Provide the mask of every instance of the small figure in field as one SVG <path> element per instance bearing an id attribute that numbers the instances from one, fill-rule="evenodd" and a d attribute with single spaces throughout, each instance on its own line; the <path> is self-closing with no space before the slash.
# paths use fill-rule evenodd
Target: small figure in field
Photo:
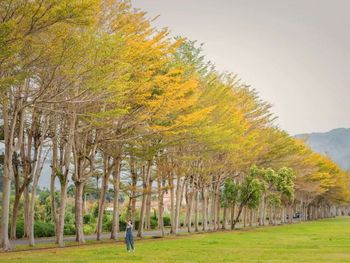
<path id="1" fill-rule="evenodd" d="M 125 239 L 127 248 L 127 251 L 130 252 L 130 246 L 133 252 L 135 251 L 134 245 L 133 234 L 132 229 L 133 231 L 133 226 L 131 221 L 129 220 L 126 225 Z"/>

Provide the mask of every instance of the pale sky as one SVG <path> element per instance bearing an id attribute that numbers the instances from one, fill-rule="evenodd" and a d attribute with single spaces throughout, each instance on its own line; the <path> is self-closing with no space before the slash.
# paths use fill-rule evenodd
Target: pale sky
<path id="1" fill-rule="evenodd" d="M 245 83 L 250 85 L 258 91 L 263 99 L 269 101 L 273 106 L 273 111 L 279 118 L 276 123 L 291 134 L 311 132 L 321 132 L 341 127 L 350 127 L 350 0 L 133 0 L 133 6 L 148 12 L 149 17 L 161 16 L 154 22 L 157 27 L 169 27 L 173 36 L 180 35 L 204 44 L 204 53 L 208 59 L 214 62 L 218 69 L 236 73 Z"/>

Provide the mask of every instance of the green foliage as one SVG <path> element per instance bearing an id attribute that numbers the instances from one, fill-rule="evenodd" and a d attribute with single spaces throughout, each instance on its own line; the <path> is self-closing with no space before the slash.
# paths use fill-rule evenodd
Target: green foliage
<path id="1" fill-rule="evenodd" d="M 75 235 L 76 231 L 75 229 L 75 225 L 73 224 L 65 224 L 64 229 L 64 235 Z"/>
<path id="2" fill-rule="evenodd" d="M 54 226 L 54 224 L 50 222 L 48 222 L 36 221 L 34 224 L 34 237 L 38 238 L 39 237 L 51 237 L 55 235 Z M 22 238 L 24 235 L 24 222 L 23 220 L 19 220 L 17 221 L 16 230 L 16 237 L 18 238 Z"/>
<path id="3" fill-rule="evenodd" d="M 171 220 L 170 216 L 164 216 L 163 219 L 164 226 L 171 226 Z"/>
<path id="4" fill-rule="evenodd" d="M 83 223 L 85 224 L 89 224 L 96 223 L 96 218 L 91 214 L 87 214 L 83 216 Z"/>
<path id="5" fill-rule="evenodd" d="M 259 204 L 260 199 L 262 195 L 264 188 L 264 184 L 260 179 L 255 177 L 254 174 L 252 174 L 245 177 L 240 187 L 240 191 L 239 198 L 240 202 L 245 205 L 251 209 L 256 208 Z"/>
<path id="6" fill-rule="evenodd" d="M 85 225 L 84 224 L 83 229 L 84 234 L 89 235 L 94 233 L 95 229 L 92 225 Z"/>
<path id="7" fill-rule="evenodd" d="M 239 185 L 234 182 L 231 178 L 229 178 L 225 180 L 224 186 L 221 193 L 222 206 L 225 207 L 232 207 L 237 201 L 239 194 Z"/>

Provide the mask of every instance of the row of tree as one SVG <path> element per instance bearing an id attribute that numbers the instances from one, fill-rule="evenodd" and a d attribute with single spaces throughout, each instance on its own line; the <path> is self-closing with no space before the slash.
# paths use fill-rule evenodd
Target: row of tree
<path id="1" fill-rule="evenodd" d="M 335 208 L 348 204 L 349 198 L 349 176 L 328 158 L 313 152 L 301 142 L 291 137 L 276 126 L 268 103 L 262 101 L 254 90 L 243 84 L 235 75 L 218 73 L 211 63 L 207 63 L 194 43 L 181 38 L 171 39 L 167 29 L 157 30 L 142 11 L 133 9 L 129 1 L 65 0 L 3 0 L 0 5 L 0 104 L 1 134 L 4 143 L 0 246 L 6 250 L 10 249 L 9 235 L 16 238 L 16 223 L 20 201 L 24 203 L 25 234 L 33 247 L 36 191 L 45 161 L 50 163 L 52 172 L 41 176 L 50 176 L 51 209 L 58 245 L 63 246 L 64 222 L 68 186 L 74 183 L 76 241 L 84 244 L 83 221 L 84 187 L 92 176 L 98 175 L 102 178 L 96 232 L 99 240 L 102 230 L 102 221 L 107 191 L 111 185 L 116 197 L 122 192 L 128 196 L 128 217 L 135 221 L 137 201 L 140 202 L 140 222 L 137 235 L 141 236 L 150 223 L 152 197 L 156 197 L 158 225 L 163 235 L 164 195 L 170 194 L 171 233 L 177 234 L 180 224 L 180 215 L 185 197 L 185 223 L 191 232 L 192 222 L 197 231 L 201 220 L 203 230 L 226 228 L 229 221 L 232 229 L 241 218 L 264 226 L 266 218 L 271 222 L 291 220 L 293 213 L 299 211 L 304 220 L 335 215 Z M 119 198 L 113 199 L 113 223 L 111 239 L 119 238 Z M 15 188 L 13 206 L 10 207 L 11 183 Z"/>

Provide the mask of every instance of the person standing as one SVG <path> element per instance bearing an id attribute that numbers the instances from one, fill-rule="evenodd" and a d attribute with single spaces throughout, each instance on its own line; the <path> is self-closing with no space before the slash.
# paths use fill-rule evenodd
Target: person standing
<path id="1" fill-rule="evenodd" d="M 131 220 L 128 220 L 126 227 L 125 238 L 126 243 L 127 251 L 130 252 L 130 247 L 134 253 L 135 252 L 133 236 L 133 226 Z"/>

